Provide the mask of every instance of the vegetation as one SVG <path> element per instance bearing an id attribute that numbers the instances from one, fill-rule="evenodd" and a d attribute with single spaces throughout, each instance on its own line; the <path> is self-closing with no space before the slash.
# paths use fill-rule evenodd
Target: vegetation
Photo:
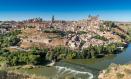
<path id="1" fill-rule="evenodd" d="M 53 49 L 51 49 L 53 50 L 48 52 L 50 53 L 47 53 L 46 58 L 49 60 L 51 60 L 55 58 L 56 60 L 65 59 L 72 59 L 76 58 L 76 56 L 77 52 L 64 47 L 57 47 Z"/>
<path id="2" fill-rule="evenodd" d="M 120 52 L 118 48 L 117 50 L 117 46 L 123 45 L 119 43 L 120 44 L 111 44 L 104 46 L 106 45 L 98 46 L 91 46 L 87 48 L 80 52 L 81 51 L 76 51 L 68 49 L 70 48 L 62 47 L 62 46 L 51 49 L 46 49 L 48 48 L 44 49 L 32 48 L 31 51 L 21 51 L 11 52 L 7 50 L 3 49 L 1 49 L 0 54 L 0 61 L 3 62 L 7 62 L 5 63 L 12 66 L 17 65 L 33 64 L 35 65 L 36 64 L 44 64 L 48 61 L 55 60 L 53 61 L 57 61 L 63 59 L 80 59 L 78 58 L 83 59 L 92 58 L 96 58 L 106 55 L 110 54 L 114 54 L 118 52 Z"/>
<path id="3" fill-rule="evenodd" d="M 35 28 L 35 26 L 26 26 L 29 28 Z"/>
<path id="4" fill-rule="evenodd" d="M 83 34 L 87 34 L 87 32 L 83 31 L 78 31 L 77 33 L 81 35 Z"/>
<path id="5" fill-rule="evenodd" d="M 21 31 L 20 30 L 16 30 L 2 35 L 0 35 L 0 46 L 1 48 L 10 46 L 14 46 L 18 44 L 20 41 L 20 39 L 17 35 L 21 33 Z"/>
<path id="6" fill-rule="evenodd" d="M 128 35 L 123 34 L 118 32 L 114 32 L 115 34 L 121 37 L 124 41 L 129 42 L 131 41 L 131 37 Z"/>
<path id="7" fill-rule="evenodd" d="M 97 35 L 91 38 L 99 39 L 105 41 L 109 40 L 103 36 Z"/>
<path id="8" fill-rule="evenodd" d="M 37 64 L 40 56 L 38 55 L 36 55 L 30 52 L 19 51 L 15 52 L 10 52 L 6 50 L 1 50 L 0 53 L 1 63 L 3 61 L 7 62 L 5 63 L 11 66 L 17 65 L 30 64 Z"/>
<path id="9" fill-rule="evenodd" d="M 110 44 L 108 45 L 104 46 L 106 45 L 98 46 L 91 46 L 83 50 L 82 54 L 82 58 L 95 58 L 99 57 L 110 54 L 114 54 L 120 51 L 121 50 L 117 49 L 118 44 Z"/>
<path id="10" fill-rule="evenodd" d="M 99 30 L 100 28 L 100 31 L 111 31 L 113 27 L 114 28 L 118 27 L 119 26 L 115 25 L 115 23 L 111 21 L 104 21 L 102 25 L 101 23 Z"/>
<path id="11" fill-rule="evenodd" d="M 111 30 L 112 28 L 116 28 L 118 26 L 116 25 L 115 24 L 115 23 L 111 21 L 105 21 L 104 24 L 105 25 L 110 28 L 108 29 Z"/>
<path id="12" fill-rule="evenodd" d="M 11 52 L 5 49 L 1 49 L 0 52 L 0 62 L 7 62 L 5 63 L 11 66 L 20 65 L 33 64 L 33 65 L 40 64 L 45 64 L 46 63 L 48 59 L 46 59 L 46 56 L 48 49 L 44 49 L 32 48 L 31 51 L 19 51 Z"/>
<path id="13" fill-rule="evenodd" d="M 54 29 L 47 29 L 43 30 L 43 32 L 48 33 L 55 33 L 59 35 L 61 37 L 63 37 L 67 34 L 63 31 L 62 31 Z"/>
<path id="14" fill-rule="evenodd" d="M 42 30 L 46 33 L 57 33 L 62 32 L 60 30 L 52 29 L 44 29 L 46 30 Z"/>
<path id="15" fill-rule="evenodd" d="M 118 79 L 122 79 L 124 76 L 124 74 L 120 73 L 116 73 Z"/>
<path id="16" fill-rule="evenodd" d="M 52 60 L 54 57 L 54 55 L 57 60 L 62 59 L 83 59 L 90 58 L 94 58 L 110 54 L 115 54 L 121 51 L 121 50 L 116 47 L 121 46 L 125 46 L 121 43 L 117 43 L 115 44 L 113 43 L 108 45 L 104 46 L 106 45 L 98 46 L 91 46 L 87 48 L 82 50 L 83 51 L 77 51 L 71 50 L 67 48 L 63 47 L 57 47 L 53 49 L 51 50 L 53 51 L 48 52 L 46 56 L 48 60 Z"/>

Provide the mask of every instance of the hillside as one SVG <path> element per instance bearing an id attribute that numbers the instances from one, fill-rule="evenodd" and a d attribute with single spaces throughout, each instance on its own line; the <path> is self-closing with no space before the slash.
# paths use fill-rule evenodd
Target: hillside
<path id="1" fill-rule="evenodd" d="M 102 71 L 99 76 L 98 78 L 101 79 L 130 79 L 131 77 L 131 64 L 125 65 L 116 65 L 112 64 L 108 69 Z"/>

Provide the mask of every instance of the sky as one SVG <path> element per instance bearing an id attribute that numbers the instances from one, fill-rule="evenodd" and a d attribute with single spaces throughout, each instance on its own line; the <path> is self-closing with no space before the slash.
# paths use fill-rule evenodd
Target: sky
<path id="1" fill-rule="evenodd" d="M 119 21 L 131 21 L 131 0 L 0 0 L 0 20 L 24 20 L 24 19 L 40 17 L 44 19 L 45 20 L 50 20 L 53 14 L 55 17 L 55 19 L 70 20 L 76 20 L 85 19 L 89 16 L 87 15 L 94 15 L 92 16 L 99 15 L 100 19 L 106 20 Z"/>

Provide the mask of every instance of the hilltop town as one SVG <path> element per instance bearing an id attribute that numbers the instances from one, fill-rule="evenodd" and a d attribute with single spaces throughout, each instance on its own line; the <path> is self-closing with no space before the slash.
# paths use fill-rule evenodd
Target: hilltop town
<path id="1" fill-rule="evenodd" d="M 22 21 L 17 22 L 15 21 L 1 21 L 0 24 L 0 33 L 3 34 L 13 30 L 20 30 L 23 32 L 19 36 L 21 40 L 19 46 L 20 47 L 26 49 L 30 48 L 34 46 L 43 47 L 52 47 L 61 46 L 68 47 L 71 49 L 82 49 L 90 47 L 88 46 L 102 45 L 106 45 L 112 43 L 121 42 L 125 43 L 124 42 L 128 41 L 128 31 L 118 26 L 125 23 L 123 23 L 108 21 L 101 20 L 100 21 L 99 16 L 93 16 L 89 15 L 86 19 L 76 21 L 72 21 L 56 20 L 54 16 L 53 15 L 51 21 L 47 21 L 42 19 L 43 18 L 38 18 L 30 19 Z M 129 23 L 127 24 L 126 22 L 127 26 Z"/>

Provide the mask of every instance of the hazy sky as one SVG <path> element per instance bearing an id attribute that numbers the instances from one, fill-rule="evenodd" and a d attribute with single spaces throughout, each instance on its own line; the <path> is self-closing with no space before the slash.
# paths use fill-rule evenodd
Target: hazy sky
<path id="1" fill-rule="evenodd" d="M 101 19 L 110 20 L 127 21 L 131 21 L 131 1 L 129 0 L 0 0 L 0 20 L 21 20 L 29 18 L 38 17 L 43 17 L 41 18 L 46 19 L 48 20 L 52 18 L 50 17 L 54 14 L 56 19 L 73 20 L 83 19 L 87 18 L 87 17 L 89 14 L 94 15 L 99 15 Z"/>

